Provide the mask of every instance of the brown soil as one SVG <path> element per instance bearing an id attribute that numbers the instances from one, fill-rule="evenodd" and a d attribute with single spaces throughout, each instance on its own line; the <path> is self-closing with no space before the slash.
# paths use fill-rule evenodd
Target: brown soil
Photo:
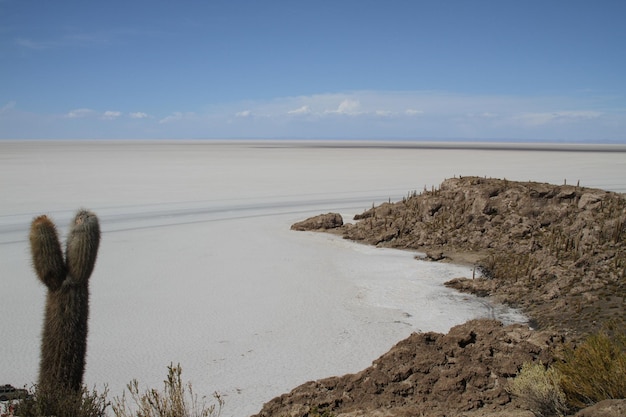
<path id="1" fill-rule="evenodd" d="M 483 275 L 479 277 L 458 277 L 446 285 L 520 308 L 532 319 L 534 330 L 522 325 L 503 326 L 491 320 L 474 320 L 453 328 L 447 335 L 432 333 L 414 334 L 399 343 L 360 373 L 310 382 L 266 403 L 258 416 L 309 416 L 330 414 L 338 416 L 530 416 L 506 390 L 507 378 L 513 377 L 525 361 L 551 362 L 555 349 L 566 340 L 574 340 L 603 328 L 623 334 L 626 330 L 626 199 L 623 195 L 596 189 L 473 177 L 444 180 L 440 188 L 413 194 L 397 203 L 386 203 L 355 216 L 356 224 L 346 224 L 332 212 L 294 225 L 295 230 L 321 230 L 340 234 L 349 239 L 380 246 L 416 250 L 427 254 L 429 261 L 472 263 Z M 581 415 L 619 416 L 625 405 L 623 401 L 581 411 Z"/>

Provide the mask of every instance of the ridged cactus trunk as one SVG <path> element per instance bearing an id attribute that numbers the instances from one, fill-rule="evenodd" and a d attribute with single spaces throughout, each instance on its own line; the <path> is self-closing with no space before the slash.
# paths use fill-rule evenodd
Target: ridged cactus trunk
<path id="1" fill-rule="evenodd" d="M 64 255 L 54 223 L 45 214 L 33 220 L 30 231 L 30 242 L 33 265 L 38 277 L 48 287 L 42 336 L 39 381 L 39 389 L 48 393 L 53 392 L 80 391 L 82 387 L 86 356 L 89 309 L 89 279 L 94 268 L 100 240 L 100 230 L 97 215 L 87 210 L 79 210 L 71 224 Z"/>

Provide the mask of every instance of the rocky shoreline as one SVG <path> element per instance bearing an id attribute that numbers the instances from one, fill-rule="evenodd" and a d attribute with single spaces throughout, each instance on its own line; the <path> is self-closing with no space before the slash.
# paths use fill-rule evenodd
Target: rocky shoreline
<path id="1" fill-rule="evenodd" d="M 304 416 L 327 413 L 339 416 L 383 415 L 388 416 L 473 416 L 506 415 L 531 416 L 506 390 L 507 378 L 513 377 L 525 361 L 550 362 L 558 346 L 602 329 L 626 334 L 626 198 L 622 194 L 571 185 L 557 185 L 475 177 L 445 179 L 439 188 L 410 193 L 402 201 L 376 206 L 354 217 L 355 223 L 345 223 L 339 214 L 331 213 L 314 217 L 292 225 L 293 230 L 316 230 L 340 234 L 344 238 L 384 247 L 410 249 L 425 253 L 430 261 L 469 263 L 476 266 L 477 274 L 472 277 L 458 277 L 445 285 L 522 309 L 531 319 L 532 330 L 520 325 L 503 326 L 491 320 L 475 320 L 453 328 L 447 335 L 432 333 L 414 334 L 399 343 L 365 370 L 357 374 L 309 382 L 265 404 L 258 416 Z M 595 405 L 614 415 L 620 415 L 626 408 L 623 402 Z M 582 410 L 579 415 L 597 415 L 591 410 Z"/>

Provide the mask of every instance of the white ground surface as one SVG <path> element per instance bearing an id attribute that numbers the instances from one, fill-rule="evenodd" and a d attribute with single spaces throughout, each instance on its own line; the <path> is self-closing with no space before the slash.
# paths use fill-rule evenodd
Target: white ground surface
<path id="1" fill-rule="evenodd" d="M 258 412 L 264 402 L 309 380 L 361 370 L 412 331 L 443 331 L 474 317 L 495 316 L 509 321 L 524 320 L 518 313 L 448 290 L 440 284 L 449 278 L 472 275 L 468 268 L 415 261 L 412 253 L 372 248 L 322 234 L 293 232 L 288 227 L 294 222 L 322 212 L 339 211 L 346 219 L 376 204 L 436 185 L 455 175 L 475 175 L 556 183 L 567 182 L 625 192 L 626 149 L 614 146 L 611 152 L 511 149 L 496 150 L 361 146 L 310 142 L 0 142 L 0 384 L 29 385 L 37 380 L 40 332 L 46 290 L 31 269 L 27 239 L 29 223 L 36 214 L 48 213 L 64 234 L 76 208 L 85 207 L 99 214 L 103 235 L 97 264 L 91 279 L 91 309 L 86 384 L 100 389 L 107 383 L 112 396 L 120 396 L 127 382 L 136 377 L 144 387 L 160 387 L 171 362 L 183 366 L 183 378 L 192 382 L 198 394 L 223 393 L 226 404 L 222 415 L 239 417 Z"/>

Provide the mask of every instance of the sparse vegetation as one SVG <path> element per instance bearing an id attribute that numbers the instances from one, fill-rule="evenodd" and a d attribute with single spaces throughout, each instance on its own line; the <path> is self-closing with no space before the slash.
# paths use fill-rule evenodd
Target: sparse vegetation
<path id="1" fill-rule="evenodd" d="M 565 395 L 559 384 L 561 376 L 555 368 L 550 367 L 548 368 L 539 363 L 531 363 L 529 362 L 524 364 L 518 374 L 510 383 L 509 390 L 513 395 L 519 397 L 526 407 L 536 415 L 540 417 L 555 416 L 563 416 L 567 410 Z"/>
<path id="2" fill-rule="evenodd" d="M 310 409 L 306 416 L 309 417 L 335 417 L 335 414 L 330 411 L 327 409 L 321 409 L 320 407 L 316 406 Z"/>
<path id="3" fill-rule="evenodd" d="M 117 397 L 111 402 L 108 398 L 108 391 L 106 387 L 103 393 L 98 393 L 94 387 L 91 391 L 84 387 L 78 392 L 72 389 L 61 387 L 55 390 L 41 390 L 35 385 L 24 398 L 17 399 L 6 405 L 4 412 L 7 416 L 14 415 L 22 417 L 39 417 L 44 416 L 67 417 L 108 417 L 107 409 L 112 408 L 114 417 L 216 417 L 220 416 L 224 401 L 218 393 L 213 394 L 214 403 L 207 406 L 205 397 L 199 397 L 194 393 L 191 382 L 182 383 L 182 369 L 179 364 L 168 366 L 168 374 L 162 391 L 153 388 L 142 391 L 139 387 L 139 383 L 136 379 L 130 382 L 127 386 L 129 397 L 124 393 L 121 398 Z"/>
<path id="4" fill-rule="evenodd" d="M 607 332 L 603 331 L 589 336 L 575 348 L 565 349 L 563 361 L 555 365 L 561 375 L 560 383 L 567 398 L 568 403 L 573 407 L 580 408 L 593 404 L 606 399 L 615 399 L 626 398 L 626 335 L 618 334 L 610 336 Z"/>
<path id="5" fill-rule="evenodd" d="M 56 416 L 54 417 L 107 417 L 106 411 L 110 404 L 107 398 L 108 391 L 106 388 L 103 393 L 98 393 L 94 387 L 91 391 L 84 387 L 77 392 L 74 389 L 64 388 L 40 390 L 35 386 L 31 391 L 30 396 L 15 403 L 15 411 L 14 415 L 25 417 Z"/>
<path id="6" fill-rule="evenodd" d="M 169 365 L 168 370 L 168 375 L 164 383 L 163 391 L 152 389 L 141 390 L 136 379 L 130 382 L 127 386 L 130 396 L 130 400 L 124 395 L 120 398 L 115 399 L 112 407 L 115 417 L 216 417 L 220 415 L 224 401 L 218 393 L 213 394 L 216 403 L 207 406 L 205 402 L 205 397 L 199 398 L 193 391 L 191 382 L 184 384 L 181 377 L 182 369 L 179 365 Z"/>
<path id="7" fill-rule="evenodd" d="M 626 335 L 609 335 L 605 330 L 589 336 L 576 347 L 565 347 L 562 359 L 549 367 L 536 363 L 525 363 L 515 378 L 510 381 L 509 391 L 516 396 L 537 416 L 563 415 L 568 410 L 577 410 L 604 400 L 626 398 Z"/>

